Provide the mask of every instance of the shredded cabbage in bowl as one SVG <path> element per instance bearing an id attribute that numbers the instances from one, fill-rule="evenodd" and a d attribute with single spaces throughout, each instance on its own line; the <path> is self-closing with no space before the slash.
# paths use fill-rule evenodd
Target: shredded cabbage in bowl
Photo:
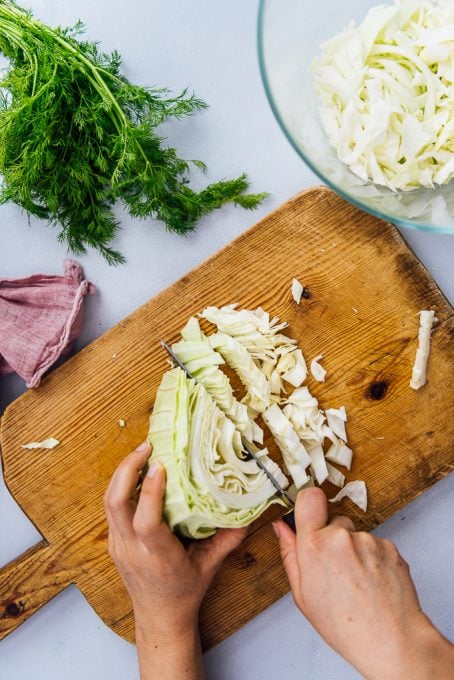
<path id="1" fill-rule="evenodd" d="M 454 176 L 454 2 L 447 0 L 396 0 L 394 5 L 379 5 L 370 10 L 360 25 L 350 24 L 346 30 L 322 45 L 323 54 L 313 62 L 312 71 L 320 103 L 321 120 L 330 143 L 335 149 L 338 156 L 361 180 L 404 191 L 448 183 Z"/>

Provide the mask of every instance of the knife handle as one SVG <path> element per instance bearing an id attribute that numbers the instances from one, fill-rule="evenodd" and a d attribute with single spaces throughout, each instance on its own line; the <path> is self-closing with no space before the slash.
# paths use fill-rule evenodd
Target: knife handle
<path id="1" fill-rule="evenodd" d="M 282 519 L 292 531 L 296 533 L 296 529 L 295 520 L 294 510 L 292 509 L 291 511 L 283 515 Z"/>

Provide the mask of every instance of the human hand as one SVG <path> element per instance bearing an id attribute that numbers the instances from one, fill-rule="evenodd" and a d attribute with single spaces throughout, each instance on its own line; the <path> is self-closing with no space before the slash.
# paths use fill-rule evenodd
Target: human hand
<path id="1" fill-rule="evenodd" d="M 239 545 L 247 533 L 247 529 L 222 529 L 208 539 L 192 542 L 186 549 L 161 517 L 165 487 L 165 469 L 151 460 L 148 472 L 143 481 L 138 501 L 132 500 L 142 470 L 152 451 L 148 443 L 144 443 L 122 461 L 113 476 L 105 495 L 105 507 L 109 528 L 108 548 L 111 556 L 124 582 L 133 603 L 137 628 L 164 637 L 175 638 L 197 625 L 198 610 L 213 577 L 224 558 Z"/>
<path id="2" fill-rule="evenodd" d="M 295 602 L 302 612 L 327 643 L 369 679 L 389 680 L 407 678 L 429 680 L 454 677 L 454 648 L 435 628 L 422 612 L 408 566 L 392 543 L 363 532 L 356 532 L 352 521 L 345 517 L 336 517 L 328 523 L 327 499 L 321 489 L 311 488 L 299 493 L 295 508 L 296 534 L 280 520 L 273 525 L 278 536 L 281 554 Z"/>

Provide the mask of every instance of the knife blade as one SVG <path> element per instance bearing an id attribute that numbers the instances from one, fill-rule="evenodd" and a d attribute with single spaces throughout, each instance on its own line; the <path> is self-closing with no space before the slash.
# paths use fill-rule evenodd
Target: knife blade
<path id="1" fill-rule="evenodd" d="M 290 512 L 285 514 L 283 518 L 290 527 L 295 531 L 294 517 L 293 513 L 294 503 L 290 497 L 267 468 L 253 449 L 253 445 L 249 442 L 241 435 L 241 442 L 244 450 L 250 457 L 254 459 L 259 468 L 263 471 L 275 488 L 277 493 L 284 501 Z M 197 379 L 192 375 L 185 365 L 176 355 L 171 348 L 165 341 L 161 340 L 162 346 L 177 366 L 179 366 L 185 373 L 188 377 L 198 383 Z"/>

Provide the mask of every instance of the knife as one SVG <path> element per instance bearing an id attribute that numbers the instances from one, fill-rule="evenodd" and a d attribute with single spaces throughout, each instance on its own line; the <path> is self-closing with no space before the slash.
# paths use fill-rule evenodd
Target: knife
<path id="1" fill-rule="evenodd" d="M 282 518 L 289 527 L 296 532 L 294 513 L 294 502 L 267 468 L 254 450 L 254 446 L 241 435 L 241 441 L 244 452 L 251 458 L 253 458 L 258 466 L 265 474 L 276 490 L 276 494 L 282 498 L 289 512 L 285 513 Z M 176 355 L 171 348 L 165 341 L 161 340 L 161 344 L 176 365 L 182 369 L 188 377 L 198 383 L 197 379 L 193 376 L 180 359 Z"/>

